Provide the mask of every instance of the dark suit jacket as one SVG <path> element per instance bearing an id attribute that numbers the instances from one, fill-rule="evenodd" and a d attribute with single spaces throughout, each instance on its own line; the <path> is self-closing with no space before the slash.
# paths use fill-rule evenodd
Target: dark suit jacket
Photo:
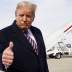
<path id="1" fill-rule="evenodd" d="M 32 48 L 32 47 L 24 35 L 24 33 L 16 26 L 16 22 L 14 20 L 14 23 L 10 26 L 1 30 L 0 33 L 0 54 L 2 54 L 3 50 L 7 47 L 8 47 L 10 41 L 12 41 L 14 44 L 13 50 L 14 54 L 14 59 L 13 64 L 9 67 L 7 72 L 39 72 L 37 70 L 39 67 L 40 71 L 41 72 L 49 72 L 48 69 L 46 58 L 45 46 L 44 43 L 42 35 L 40 30 L 32 26 L 31 27 L 30 29 L 34 36 L 37 42 L 38 48 L 38 52 L 39 52 L 38 56 L 36 55 Z"/>

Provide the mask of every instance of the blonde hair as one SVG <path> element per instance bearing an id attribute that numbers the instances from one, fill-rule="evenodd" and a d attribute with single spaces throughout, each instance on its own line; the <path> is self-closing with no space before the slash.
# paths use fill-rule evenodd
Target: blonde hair
<path id="1" fill-rule="evenodd" d="M 17 5 L 16 10 L 22 7 L 27 6 L 31 8 L 33 14 L 35 14 L 36 9 L 37 5 L 28 1 L 21 1 L 23 2 L 19 2 Z"/>

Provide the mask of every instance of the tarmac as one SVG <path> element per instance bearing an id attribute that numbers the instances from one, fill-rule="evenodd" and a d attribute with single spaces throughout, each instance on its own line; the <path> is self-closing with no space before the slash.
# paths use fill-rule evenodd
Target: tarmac
<path id="1" fill-rule="evenodd" d="M 72 72 L 72 57 L 64 57 L 60 59 L 55 59 L 53 58 L 47 59 L 48 64 L 49 72 Z"/>
<path id="2" fill-rule="evenodd" d="M 72 56 L 70 56 L 66 57 L 68 56 L 64 57 L 60 59 L 48 58 L 47 60 L 49 71 L 50 72 L 72 72 Z M 1 71 L 0 69 L 0 72 L 4 72 L 5 71 Z"/>

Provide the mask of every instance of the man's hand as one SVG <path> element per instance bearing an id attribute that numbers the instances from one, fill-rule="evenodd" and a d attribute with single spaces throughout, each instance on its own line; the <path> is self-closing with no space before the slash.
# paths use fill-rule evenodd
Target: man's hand
<path id="1" fill-rule="evenodd" d="M 10 42 L 8 47 L 3 51 L 2 58 L 2 62 L 4 65 L 6 69 L 13 63 L 14 55 L 13 51 L 12 50 L 13 46 L 14 46 L 13 42 Z"/>

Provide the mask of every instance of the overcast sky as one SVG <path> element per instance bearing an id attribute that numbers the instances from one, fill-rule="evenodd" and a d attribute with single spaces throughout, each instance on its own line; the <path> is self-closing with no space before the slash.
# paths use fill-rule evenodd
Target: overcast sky
<path id="1" fill-rule="evenodd" d="M 41 30 L 43 34 L 46 45 L 47 45 L 47 42 L 46 42 L 48 38 L 49 37 L 58 30 L 63 29 L 65 25 L 72 22 L 72 0 L 27 0 L 37 4 L 38 6 L 36 13 L 36 17 L 33 23 L 33 25 L 41 29 Z M 0 29 L 1 29 L 7 26 L 12 24 L 12 23 L 15 18 L 15 8 L 17 3 L 21 1 L 24 1 L 22 0 L 1 0 L 0 3 Z"/>

